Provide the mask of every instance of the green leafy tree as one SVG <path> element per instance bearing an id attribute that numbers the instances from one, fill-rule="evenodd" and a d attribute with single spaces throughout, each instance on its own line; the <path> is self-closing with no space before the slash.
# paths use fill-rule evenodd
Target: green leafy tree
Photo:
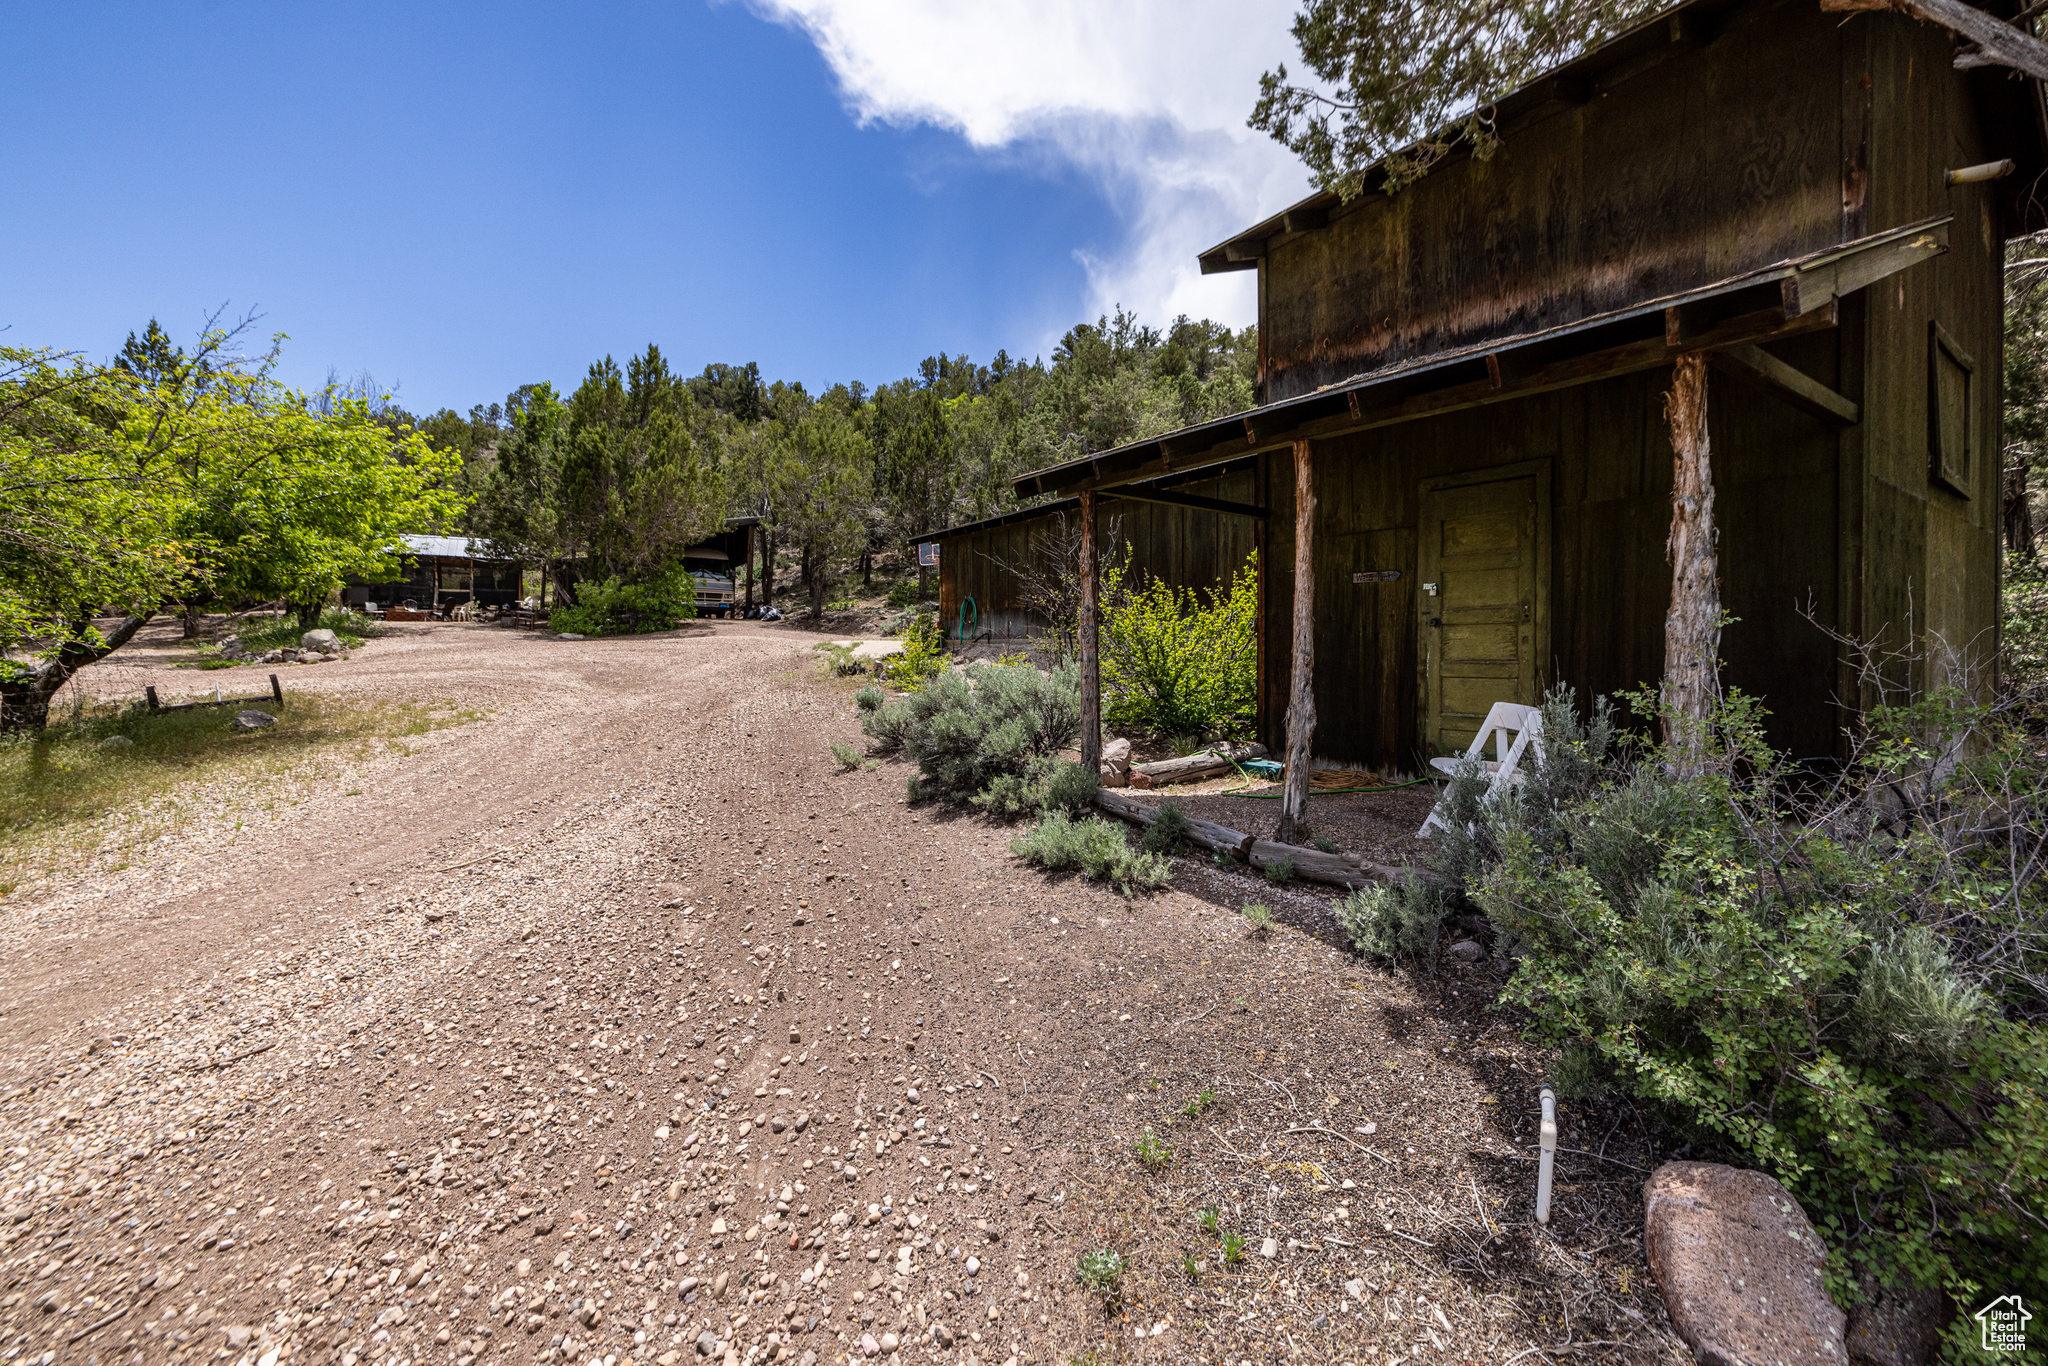
<path id="1" fill-rule="evenodd" d="M 349 574 L 388 566 L 398 535 L 418 518 L 452 510 L 453 496 L 437 488 L 447 470 L 421 437 L 397 437 L 356 403 L 322 416 L 306 396 L 277 384 L 269 375 L 276 349 L 256 358 L 232 353 L 238 329 L 209 328 L 191 353 L 176 357 L 148 336 L 104 367 L 45 351 L 0 350 L 0 652 L 0 727 L 42 727 L 52 694 L 80 669 L 119 648 L 169 602 L 199 595 L 271 595 L 318 603 Z"/>
<path id="2" fill-rule="evenodd" d="M 658 348 L 651 346 L 622 369 L 609 357 L 591 366 L 584 381 L 565 403 L 544 383 L 523 392 L 480 488 L 469 529 L 508 555 L 541 563 L 570 602 L 577 579 L 653 582 L 679 560 L 685 547 L 720 526 L 724 496 L 720 470 L 687 382 L 670 371 Z"/>
<path id="3" fill-rule="evenodd" d="M 1261 94 L 1248 122 L 1300 155 L 1319 186 L 1349 200 L 1371 187 L 1394 191 L 1413 181 L 1462 144 L 1483 159 L 1496 147 L 1490 102 L 1663 7 L 1667 0 L 1458 0 L 1420 5 L 1409 0 L 1309 0 L 1291 27 L 1302 61 L 1317 83 L 1298 84 L 1284 64 L 1261 76 Z M 1366 175 L 1382 161 L 1383 184 L 1369 187 Z"/>
<path id="4" fill-rule="evenodd" d="M 821 615 L 831 562 L 847 558 L 861 546 L 865 534 L 864 515 L 872 484 L 871 451 L 852 392 L 840 385 L 813 402 L 797 390 L 786 390 L 774 403 L 768 438 L 768 484 L 777 534 L 800 551 L 813 616 Z"/>

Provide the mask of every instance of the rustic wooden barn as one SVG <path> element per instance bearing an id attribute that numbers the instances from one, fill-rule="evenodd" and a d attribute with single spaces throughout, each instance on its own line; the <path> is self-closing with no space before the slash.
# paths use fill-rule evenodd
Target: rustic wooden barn
<path id="1" fill-rule="evenodd" d="M 1950 33 L 1894 12 L 1823 13 L 1814 0 L 1702 0 L 1679 6 L 1499 102 L 1495 155 L 1451 160 L 1396 195 L 1314 196 L 1201 255 L 1203 269 L 1259 272 L 1259 408 L 1020 478 L 1021 496 L 1075 495 L 1082 511 L 1128 482 L 1253 458 L 1251 501 L 1268 507 L 1260 727 L 1269 746 L 1292 739 L 1324 758 L 1404 771 L 1465 745 L 1491 701 L 1532 701 L 1553 681 L 1608 694 L 1697 666 L 1717 645 L 1696 609 L 1716 605 L 1736 618 L 1717 638 L 1724 682 L 1766 699 L 1774 742 L 1799 755 L 1834 755 L 1859 688 L 1836 634 L 1989 657 L 1997 634 L 2002 252 L 2008 236 L 2043 226 L 2048 139 L 2039 84 L 1996 68 L 1956 70 Z M 1667 538 L 1680 544 L 1685 589 L 1675 598 Z"/>
<path id="2" fill-rule="evenodd" d="M 1181 587 L 1207 589 L 1228 581 L 1257 549 L 1265 508 L 1253 505 L 1256 479 L 1255 461 L 1245 459 L 1192 477 L 1180 476 L 1123 486 L 1104 496 L 1096 530 L 1099 554 L 1108 558 L 1128 544 L 1133 573 Z M 950 632 L 957 632 L 963 603 L 970 604 L 971 637 L 1021 641 L 1040 634 L 1048 623 L 1026 608 L 1019 572 L 1041 561 L 1051 547 L 1070 543 L 1080 499 L 1068 498 L 930 533 L 917 539 L 919 544 L 939 546 L 938 592 L 939 619 Z"/>
<path id="3" fill-rule="evenodd" d="M 352 579 L 342 594 L 346 605 L 361 608 L 375 603 L 380 609 L 410 604 L 419 611 L 447 610 L 471 602 L 484 607 L 505 607 L 521 597 L 522 566 L 516 561 L 490 555 L 483 543 L 466 538 L 431 535 L 406 535 L 405 578 L 375 585 Z"/>

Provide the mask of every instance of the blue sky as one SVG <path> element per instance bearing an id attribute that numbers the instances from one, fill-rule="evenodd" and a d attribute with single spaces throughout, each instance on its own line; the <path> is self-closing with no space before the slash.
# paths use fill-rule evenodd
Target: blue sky
<path id="1" fill-rule="evenodd" d="M 1069 323 L 1123 301 L 1159 322 L 1174 310 L 1251 322 L 1248 276 L 1197 277 L 1193 253 L 1304 192 L 1304 178 L 1281 150 L 1241 127 L 1261 66 L 1286 57 L 1286 5 L 1263 6 L 1254 43 L 1230 34 L 1248 7 L 1140 1 L 1107 16 L 1062 0 L 958 6 L 934 0 L 680 0 L 646 5 L 52 5 L 13 7 L 1 84 L 0 325 L 6 343 L 108 354 L 153 315 L 182 339 L 216 306 L 262 311 L 261 329 L 289 332 L 282 375 L 300 386 L 367 369 L 416 411 L 488 401 L 531 379 L 573 384 L 591 360 L 657 342 L 679 368 L 757 359 L 772 378 L 887 381 L 933 352 L 1040 354 Z"/>

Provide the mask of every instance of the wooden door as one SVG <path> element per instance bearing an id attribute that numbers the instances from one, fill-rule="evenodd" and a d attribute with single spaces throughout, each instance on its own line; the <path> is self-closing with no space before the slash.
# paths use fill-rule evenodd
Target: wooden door
<path id="1" fill-rule="evenodd" d="M 1525 465 L 1504 477 L 1471 476 L 1460 482 L 1430 481 L 1422 487 L 1418 605 L 1420 611 L 1424 698 L 1424 740 L 1431 754 L 1464 753 L 1494 702 L 1536 703 L 1547 604 L 1544 600 L 1548 557 L 1547 479 Z"/>

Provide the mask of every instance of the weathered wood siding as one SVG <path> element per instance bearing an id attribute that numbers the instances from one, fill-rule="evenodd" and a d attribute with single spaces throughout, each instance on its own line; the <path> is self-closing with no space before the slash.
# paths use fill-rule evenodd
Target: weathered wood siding
<path id="1" fill-rule="evenodd" d="M 1655 682 L 1661 673 L 1670 577 L 1665 558 L 1672 456 L 1662 410 L 1663 374 L 1626 377 L 1318 444 L 1317 755 L 1408 772 L 1422 768 L 1421 618 L 1417 529 L 1423 480 L 1545 461 L 1551 508 L 1549 581 L 1538 586 L 1549 657 L 1537 661 L 1540 684 L 1569 683 L 1585 698 Z M 1773 738 L 1803 754 L 1834 752 L 1833 644 L 1800 614 L 1809 605 L 1823 624 L 1836 622 L 1835 441 L 1833 430 L 1755 387 L 1716 372 L 1709 386 L 1724 603 L 1741 620 L 1724 634 L 1725 681 L 1773 698 Z M 1276 744 L 1287 679 L 1285 625 L 1291 600 L 1291 496 L 1279 458 L 1266 477 L 1275 501 L 1264 606 L 1268 661 L 1261 710 L 1266 743 Z M 1817 376 L 1832 375 L 1832 338 L 1808 338 L 1776 349 Z M 1401 570 L 1395 583 L 1353 584 L 1356 570 Z M 1788 679 L 1814 679 L 1823 686 L 1780 687 Z"/>
<path id="2" fill-rule="evenodd" d="M 1255 549 L 1260 522 L 1246 517 L 1105 496 L 1098 512 L 1100 548 L 1107 558 L 1124 542 L 1131 544 L 1133 568 L 1180 587 L 1207 588 L 1227 579 Z M 1060 513 L 1043 518 L 1017 522 L 941 541 L 939 615 L 950 630 L 958 621 L 961 600 L 972 595 L 981 614 L 982 629 L 999 639 L 1024 639 L 1044 626 L 1025 611 L 1011 566 L 1031 564 Z M 1247 469 L 1221 478 L 1176 486 L 1176 491 L 1241 503 L 1255 503 L 1256 473 Z M 1064 514 L 1078 524 L 1078 512 Z"/>
<path id="3" fill-rule="evenodd" d="M 1953 211 L 1949 253 L 1844 301 L 1838 327 L 1773 344 L 1771 352 L 1862 405 L 1860 423 L 1837 428 L 1790 406 L 1773 389 L 1717 366 L 1708 398 L 1723 603 L 1736 620 L 1723 633 L 1724 683 L 1764 699 L 1773 743 L 1799 756 L 1839 754 L 1850 707 L 1872 700 L 1828 631 L 1913 649 L 1936 662 L 1897 666 L 1891 681 L 1921 687 L 1957 679 L 1940 656 L 1965 655 L 1982 677 L 1995 645 L 1998 582 L 2000 275 L 2005 227 L 1994 186 L 1945 187 L 1942 172 L 1995 154 L 1945 31 L 1892 14 L 1821 15 L 1808 5 L 1763 3 L 1724 11 L 1714 41 L 1513 134 L 1492 161 L 1447 166 L 1393 200 L 1368 198 L 1272 252 L 1261 278 L 1269 397 L 1283 397 L 1404 356 L 1621 306 L 1860 235 Z M 1422 765 L 1421 617 L 1416 576 L 1422 481 L 1533 461 L 1547 462 L 1551 512 L 1544 683 L 1569 682 L 1583 698 L 1652 683 L 1662 674 L 1672 456 L 1661 401 L 1670 376 L 1656 371 L 1317 443 L 1317 755 L 1411 772 Z M 1287 691 L 1292 509 L 1285 456 L 1272 456 L 1258 470 L 1269 521 L 1261 738 L 1278 748 Z M 1937 322 L 1974 360 L 1970 488 L 1956 493 L 1929 478 L 1930 332 Z M 1401 569 L 1397 583 L 1353 585 L 1361 569 Z"/>
<path id="4" fill-rule="evenodd" d="M 1532 332 L 1695 287 L 1845 240 L 1842 47 L 1858 40 L 1837 15 L 1823 15 L 1811 4 L 1774 4 L 1691 16 L 1712 34 L 1701 48 L 1675 42 L 1591 83 L 1585 104 L 1557 103 L 1507 133 L 1489 160 L 1460 157 L 1394 196 L 1367 195 L 1334 212 L 1327 227 L 1281 243 L 1270 252 L 1263 278 L 1262 334 L 1267 402 L 1288 398 L 1381 366 L 1482 340 Z"/>

